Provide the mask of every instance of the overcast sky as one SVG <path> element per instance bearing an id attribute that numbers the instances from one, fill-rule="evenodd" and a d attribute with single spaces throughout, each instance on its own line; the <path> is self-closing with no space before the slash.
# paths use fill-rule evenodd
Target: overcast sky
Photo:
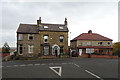
<path id="1" fill-rule="evenodd" d="M 42 22 L 44 23 L 48 23 L 63 24 L 64 22 L 64 18 L 66 17 L 68 21 L 69 35 L 69 40 L 83 33 L 87 33 L 89 31 L 87 30 L 92 30 L 93 33 L 97 33 L 109 38 L 113 39 L 113 42 L 117 42 L 118 40 L 118 2 L 86 2 L 88 1 L 84 2 L 26 2 L 22 1 L 24 2 L 4 2 L 1 4 L 0 5 L 2 5 L 2 10 L 0 10 L 2 14 L 0 17 L 2 16 L 2 19 L 0 19 L 0 22 L 2 22 L 2 30 L 0 33 L 3 36 L 0 36 L 0 37 L 2 40 L 1 44 L 0 42 L 0 47 L 3 46 L 4 42 L 9 42 L 7 43 L 11 46 L 16 46 L 16 34 L 17 28 L 18 28 L 20 23 L 31 24 L 36 24 L 37 20 L 40 17 L 42 17 Z M 71 31 L 71 36 L 70 34 Z"/>

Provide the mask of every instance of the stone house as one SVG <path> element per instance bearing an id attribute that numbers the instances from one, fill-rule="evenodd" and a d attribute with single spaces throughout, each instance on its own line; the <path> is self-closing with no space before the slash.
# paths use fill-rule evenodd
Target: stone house
<path id="1" fill-rule="evenodd" d="M 20 24 L 18 29 L 17 32 L 17 50 L 18 54 L 23 56 L 26 57 L 43 56 L 47 56 L 51 55 L 53 56 L 57 56 L 61 54 L 69 52 L 68 51 L 68 32 L 67 19 L 65 18 L 64 24 L 54 24 L 46 23 L 42 23 L 41 16 L 38 21 L 37 19 L 37 24 Z"/>
<path id="2" fill-rule="evenodd" d="M 74 50 L 78 53 L 79 56 L 82 56 L 82 54 L 91 53 L 95 53 L 101 55 L 112 55 L 112 48 L 113 50 L 112 46 L 112 42 L 113 40 L 109 38 L 108 38 L 96 33 L 92 33 L 91 29 L 90 31 L 89 29 L 88 33 L 83 33 L 76 37 L 70 41 L 71 49 L 71 51 Z"/>

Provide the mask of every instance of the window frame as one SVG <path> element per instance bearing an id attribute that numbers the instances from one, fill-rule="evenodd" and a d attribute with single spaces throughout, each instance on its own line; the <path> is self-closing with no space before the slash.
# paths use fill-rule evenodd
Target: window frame
<path id="1" fill-rule="evenodd" d="M 92 42 L 88 41 L 90 42 L 87 42 L 87 46 L 92 46 Z"/>
<path id="2" fill-rule="evenodd" d="M 34 34 L 28 34 L 28 40 L 34 40 Z M 30 37 L 33 37 L 33 39 L 30 39 Z"/>
<path id="3" fill-rule="evenodd" d="M 44 42 L 44 43 L 48 43 L 49 37 L 50 36 L 46 35 L 43 36 Z M 45 36 L 47 37 L 45 40 Z M 47 38 L 47 41 L 44 41 L 46 40 Z"/>
<path id="4" fill-rule="evenodd" d="M 23 34 L 18 34 L 18 40 L 23 40 Z"/>
<path id="5" fill-rule="evenodd" d="M 49 49 L 51 48 L 48 46 L 44 46 L 43 49 L 43 54 L 46 56 L 50 54 Z M 48 54 L 45 54 L 45 51 L 48 50 Z"/>
<path id="6" fill-rule="evenodd" d="M 107 42 L 107 46 L 111 46 L 111 43 L 109 42 Z"/>
<path id="7" fill-rule="evenodd" d="M 60 46 L 60 54 L 63 54 L 64 52 L 64 46 Z M 61 53 L 61 51 L 62 51 L 62 52 Z"/>
<path id="8" fill-rule="evenodd" d="M 61 35 L 59 36 L 59 42 L 64 42 L 64 35 Z M 61 37 L 63 38 L 61 39 Z M 62 41 L 61 41 L 62 40 Z"/>
<path id="9" fill-rule="evenodd" d="M 98 42 L 98 45 L 101 46 L 103 45 L 103 42 Z"/>
<path id="10" fill-rule="evenodd" d="M 90 54 L 94 53 L 94 48 L 86 48 L 86 53 Z"/>
<path id="11" fill-rule="evenodd" d="M 34 45 L 30 44 L 29 46 L 28 44 L 28 53 L 34 53 Z"/>
<path id="12" fill-rule="evenodd" d="M 18 53 L 19 55 L 23 55 L 23 44 L 18 44 Z M 22 51 L 21 49 L 22 47 Z"/>

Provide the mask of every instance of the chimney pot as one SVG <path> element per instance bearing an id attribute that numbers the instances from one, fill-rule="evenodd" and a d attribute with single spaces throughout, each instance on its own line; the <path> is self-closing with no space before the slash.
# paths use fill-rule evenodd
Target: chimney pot
<path id="1" fill-rule="evenodd" d="M 89 30 L 88 33 L 91 34 L 92 32 L 92 30 Z"/>

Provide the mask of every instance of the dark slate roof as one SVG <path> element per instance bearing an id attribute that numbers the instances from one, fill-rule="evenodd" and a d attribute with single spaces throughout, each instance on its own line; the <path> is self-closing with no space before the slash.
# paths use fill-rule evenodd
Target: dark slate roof
<path id="1" fill-rule="evenodd" d="M 112 41 L 112 39 L 108 38 L 96 33 L 91 33 L 93 32 L 89 33 L 89 30 L 88 33 L 83 33 L 78 36 L 71 41 L 76 40 L 94 40 L 107 41 Z"/>
<path id="2" fill-rule="evenodd" d="M 63 24 L 51 24 L 45 23 L 41 23 L 41 26 L 39 28 L 40 31 L 59 31 L 68 32 L 68 28 Z M 48 28 L 44 28 L 44 26 L 48 26 Z M 58 28 L 60 27 L 63 27 L 63 29 Z"/>
<path id="3" fill-rule="evenodd" d="M 40 25 L 38 30 L 38 26 L 33 24 L 20 24 L 18 29 L 17 32 L 18 33 L 39 33 L 39 31 L 57 31 L 64 32 L 68 32 L 68 28 L 63 24 L 53 24 L 41 23 L 41 27 Z M 44 28 L 44 26 L 48 26 L 48 28 Z M 60 27 L 63 27 L 63 29 L 58 28 Z"/>
<path id="4" fill-rule="evenodd" d="M 37 25 L 27 24 L 20 24 L 18 29 L 17 32 L 18 33 L 38 33 L 38 29 Z"/>

